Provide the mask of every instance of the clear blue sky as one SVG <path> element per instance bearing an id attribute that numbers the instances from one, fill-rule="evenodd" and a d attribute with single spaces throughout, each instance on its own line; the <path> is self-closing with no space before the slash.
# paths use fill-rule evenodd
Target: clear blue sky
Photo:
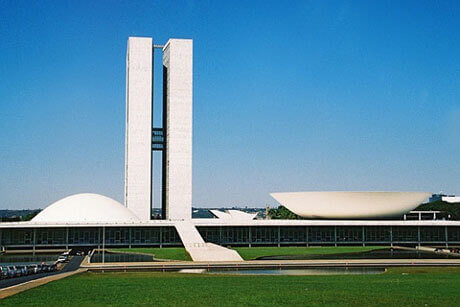
<path id="1" fill-rule="evenodd" d="M 127 36 L 153 36 L 157 43 L 165 43 L 168 38 L 192 38 L 194 42 L 194 117 L 193 198 L 195 206 L 260 206 L 277 203 L 267 195 L 275 191 L 342 190 L 406 190 L 460 193 L 460 1 L 93 1 L 0 1 L 0 208 L 39 208 L 70 194 L 85 192 L 101 193 L 123 202 L 125 94 L 125 57 Z M 156 69 L 156 89 L 161 81 L 160 70 Z M 162 95 L 158 90 L 154 97 L 158 101 Z"/>

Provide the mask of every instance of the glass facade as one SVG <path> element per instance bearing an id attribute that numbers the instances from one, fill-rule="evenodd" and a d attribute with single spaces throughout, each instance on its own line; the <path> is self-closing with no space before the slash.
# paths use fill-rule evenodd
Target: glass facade
<path id="1" fill-rule="evenodd" d="M 376 242 L 374 243 L 383 242 L 390 242 L 392 238 L 392 234 L 391 227 L 379 226 L 367 226 L 369 227 L 365 227 L 365 241 L 368 242 Z"/>
<path id="2" fill-rule="evenodd" d="M 105 237 L 105 246 L 114 246 L 145 245 L 157 246 L 164 245 L 182 245 L 179 235 L 174 227 L 90 227 L 71 227 L 67 228 L 56 228 L 0 229 L 0 246 L 10 246 L 14 247 L 25 246 L 41 246 L 45 247 L 54 246 L 101 246 Z"/>
<path id="3" fill-rule="evenodd" d="M 308 227 L 308 238 L 309 238 L 308 242 L 315 243 L 334 243 L 336 242 L 335 237 L 335 227 L 333 226 L 316 226 L 314 227 Z"/>
<path id="4" fill-rule="evenodd" d="M 460 244 L 460 227 L 456 226 L 207 226 L 196 227 L 205 241 L 223 245 L 298 245 L 303 244 L 322 245 L 397 244 L 421 244 L 456 245 Z M 142 246 L 183 245 L 175 228 L 171 226 L 156 227 L 94 227 L 22 228 L 0 229 L 0 246 L 11 247 L 33 247 L 102 246 L 104 237 L 106 246 Z"/>

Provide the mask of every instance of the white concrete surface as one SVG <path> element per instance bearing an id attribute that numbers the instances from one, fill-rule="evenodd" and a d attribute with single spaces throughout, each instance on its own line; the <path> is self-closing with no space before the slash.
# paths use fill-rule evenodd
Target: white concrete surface
<path id="1" fill-rule="evenodd" d="M 274 219 L 272 220 L 254 220 L 238 221 L 221 219 L 203 218 L 198 219 L 192 219 L 191 223 L 196 226 L 252 226 L 256 227 L 277 226 L 441 226 L 460 227 L 460 221 L 450 220 L 358 220 L 281 220 Z M 122 227 L 126 226 L 143 227 L 175 226 L 176 221 L 164 220 L 151 220 L 149 221 L 130 222 L 122 221 L 89 221 L 85 222 L 67 221 L 46 221 L 38 223 L 32 221 L 20 222 L 6 222 L 0 223 L 0 228 L 13 228 L 58 227 L 108 227 L 113 226 Z"/>
<path id="2" fill-rule="evenodd" d="M 231 209 L 232 210 L 227 210 L 226 212 L 218 210 L 210 210 L 210 212 L 218 218 L 220 219 L 227 220 L 240 221 L 244 221 L 253 220 L 257 215 L 257 213 L 247 213 L 239 210 L 235 210 Z"/>
<path id="3" fill-rule="evenodd" d="M 193 44 L 192 40 L 184 39 L 170 39 L 165 46 L 163 50 L 163 65 L 167 69 L 166 80 L 166 90 L 166 112 L 166 135 L 166 155 L 162 158 L 166 159 L 166 186 L 165 191 L 166 197 L 165 201 L 166 213 L 166 218 L 172 220 L 191 220 L 192 192 L 192 130 L 193 112 Z"/>
<path id="4" fill-rule="evenodd" d="M 128 42 L 126 80 L 126 113 L 125 168 L 125 205 L 137 215 L 141 220 L 146 221 L 151 219 L 152 191 L 152 87 L 153 70 L 152 55 L 153 42 L 152 38 L 138 37 L 129 37 Z"/>
<path id="5" fill-rule="evenodd" d="M 349 219 L 372 218 L 377 218 L 397 216 L 401 216 L 415 208 L 430 196 L 432 193 L 422 192 L 290 192 L 286 193 L 271 193 L 270 195 L 278 201 L 282 205 L 299 216 L 310 218 Z"/>
<path id="6" fill-rule="evenodd" d="M 456 196 L 444 196 L 443 198 L 442 196 L 442 201 L 444 201 L 450 203 L 460 203 L 460 197 Z"/>
<path id="7" fill-rule="evenodd" d="M 194 225 L 189 221 L 178 221 L 174 223 L 176 229 L 185 247 L 186 246 L 196 246 L 203 245 L 205 242 L 199 233 Z"/>
<path id="8" fill-rule="evenodd" d="M 244 261 L 236 251 L 211 243 L 205 243 L 198 231 L 191 221 L 175 221 L 175 227 L 179 235 L 186 250 L 189 254 L 193 261 Z"/>
<path id="9" fill-rule="evenodd" d="M 36 216 L 32 219 L 32 223 L 105 223 L 122 222 L 127 223 L 140 222 L 139 218 L 123 205 L 116 201 L 108 197 L 96 194 L 85 193 L 70 196 L 62 199 L 48 206 Z"/>

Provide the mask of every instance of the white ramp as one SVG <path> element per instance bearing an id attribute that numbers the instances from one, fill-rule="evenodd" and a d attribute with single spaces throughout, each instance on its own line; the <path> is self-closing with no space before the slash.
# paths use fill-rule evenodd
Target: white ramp
<path id="1" fill-rule="evenodd" d="M 175 227 L 182 241 L 184 246 L 191 257 L 193 261 L 244 261 L 241 257 L 236 251 L 211 243 L 206 243 L 203 239 L 194 225 L 189 221 L 179 221 L 175 223 Z"/>

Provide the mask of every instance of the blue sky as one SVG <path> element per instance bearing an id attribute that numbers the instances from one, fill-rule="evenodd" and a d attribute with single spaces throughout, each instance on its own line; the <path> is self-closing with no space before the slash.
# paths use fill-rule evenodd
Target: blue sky
<path id="1" fill-rule="evenodd" d="M 460 193 L 460 3 L 456 1 L 90 1 L 0 1 L 0 208 L 41 208 L 67 195 L 83 192 L 100 193 L 122 201 L 124 173 L 125 59 L 127 36 L 153 36 L 156 43 L 163 44 L 169 38 L 192 38 L 194 42 L 194 115 L 193 200 L 195 207 L 276 205 L 268 193 L 278 191 L 343 190 L 405 190 Z M 155 73 L 155 100 L 160 101 L 161 69 L 159 56 Z"/>

